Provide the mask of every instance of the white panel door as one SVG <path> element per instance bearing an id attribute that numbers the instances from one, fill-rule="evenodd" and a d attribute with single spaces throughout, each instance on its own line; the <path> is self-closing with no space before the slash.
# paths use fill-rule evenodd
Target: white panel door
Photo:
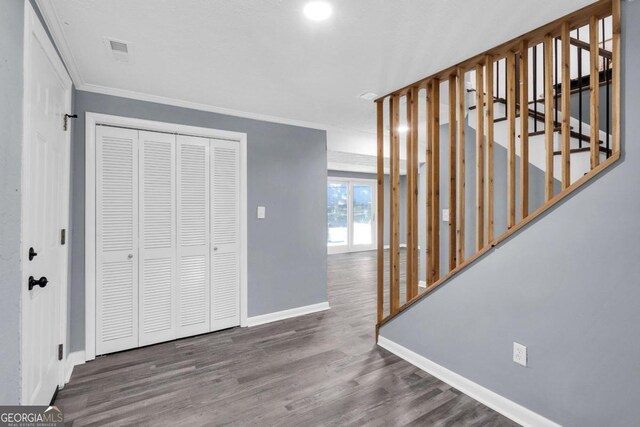
<path id="1" fill-rule="evenodd" d="M 209 284 L 210 270 L 210 209 L 209 184 L 210 176 L 209 139 L 178 135 L 177 140 L 177 302 L 177 336 L 182 337 L 204 333 L 210 331 L 210 288 Z"/>
<path id="2" fill-rule="evenodd" d="M 176 186 L 175 157 L 176 135 L 156 132 L 139 131 L 139 184 L 140 229 L 139 290 L 140 325 L 139 332 L 139 346 L 175 339 L 177 330 L 176 325 L 176 203 L 175 190 Z"/>
<path id="3" fill-rule="evenodd" d="M 239 251 L 240 247 L 239 218 L 240 185 L 239 178 L 240 161 L 239 144 L 233 141 L 211 140 L 211 231 L 212 235 L 211 268 L 211 331 L 239 325 L 240 321 L 240 303 L 239 298 L 240 274 Z"/>
<path id="4" fill-rule="evenodd" d="M 104 126 L 98 126 L 96 130 L 96 322 L 96 355 L 118 351 L 138 346 L 138 131 Z"/>
<path id="5" fill-rule="evenodd" d="M 63 384 L 64 361 L 58 361 L 58 345 L 63 343 L 62 331 L 66 329 L 61 310 L 61 297 L 65 298 L 68 258 L 67 248 L 61 241 L 61 230 L 68 228 L 70 146 L 67 135 L 63 128 L 63 115 L 70 112 L 71 83 L 49 40 L 31 8 L 27 6 L 29 32 L 25 40 L 26 70 L 25 68 L 26 122 L 23 149 L 22 255 L 23 281 L 19 283 L 2 283 L 8 287 L 19 286 L 22 291 L 22 353 L 21 360 L 22 394 L 21 405 L 48 405 L 57 387 Z M 11 108 L 22 108 L 19 104 Z M 10 141 L 19 145 L 21 141 Z"/>

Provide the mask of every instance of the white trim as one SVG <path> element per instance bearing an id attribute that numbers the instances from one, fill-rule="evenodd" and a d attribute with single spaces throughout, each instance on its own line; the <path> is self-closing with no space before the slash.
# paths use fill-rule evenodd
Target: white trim
<path id="1" fill-rule="evenodd" d="M 262 315 L 250 317 L 247 320 L 247 326 L 255 326 L 291 318 L 323 311 L 330 309 L 329 301 L 295 308 Z"/>
<path id="2" fill-rule="evenodd" d="M 71 76 L 73 82 L 77 88 L 84 85 L 84 81 L 81 75 L 75 58 L 68 44 L 63 32 L 61 22 L 55 9 L 54 2 L 47 0 L 36 0 L 36 3 L 42 15 L 44 21 L 58 50 L 66 68 Z"/>
<path id="3" fill-rule="evenodd" d="M 419 287 L 425 288 L 427 287 L 426 282 L 427 281 L 424 281 L 420 280 L 419 283 Z"/>
<path id="4" fill-rule="evenodd" d="M 65 363 L 65 384 L 69 382 L 73 371 L 74 367 L 85 363 L 85 351 L 78 351 L 74 352 L 68 354 Z"/>
<path id="5" fill-rule="evenodd" d="M 26 173 L 30 172 L 24 167 L 30 161 L 26 156 L 24 148 L 27 142 L 31 123 L 29 98 L 30 94 L 29 86 L 31 75 L 31 65 L 30 58 L 32 46 L 30 42 L 32 32 L 36 35 L 43 49 L 66 89 L 65 100 L 65 107 L 71 114 L 72 88 L 72 80 L 63 63 L 30 2 L 26 1 L 24 8 L 23 59 L 23 96 L 22 111 L 23 115 L 22 128 L 22 166 L 21 193 L 25 194 Z M 61 284 L 59 304 L 60 328 L 60 343 L 67 349 L 67 325 L 68 321 L 67 312 L 68 302 L 70 247 L 71 238 L 70 227 L 70 204 L 67 204 L 66 211 L 67 221 L 63 225 L 67 231 L 66 244 L 63 249 L 66 261 L 62 267 L 63 284 Z M 71 194 L 70 188 L 71 182 L 71 132 L 66 132 L 65 153 L 67 168 L 67 176 L 65 181 L 64 198 L 69 203 Z M 22 265 L 26 257 L 26 246 L 24 240 L 24 215 L 26 211 L 24 204 L 26 199 L 22 196 L 21 203 L 22 208 L 20 225 L 21 229 L 21 268 L 22 284 L 27 282 L 26 271 Z M 23 305 L 28 293 L 26 286 L 21 286 L 20 332 L 22 337 L 26 336 Z M 25 371 L 23 368 L 20 372 L 21 389 L 20 396 L 20 404 L 27 404 L 28 390 L 22 386 L 24 382 L 23 377 Z M 64 363 L 60 363 L 58 369 L 58 383 L 60 387 L 64 385 L 65 370 Z M 22 338 L 20 360 L 21 366 L 25 366 L 25 356 L 28 352 L 24 347 L 26 341 Z"/>
<path id="6" fill-rule="evenodd" d="M 85 219 L 85 352 L 87 361 L 95 359 L 96 354 L 95 339 L 95 258 L 96 254 L 95 203 L 95 161 L 96 157 L 95 146 L 95 129 L 97 124 L 129 127 L 140 130 L 159 131 L 217 139 L 237 141 L 240 145 L 240 217 L 240 241 L 241 267 L 240 289 L 241 311 L 240 326 L 248 325 L 247 314 L 248 288 L 247 239 L 247 133 L 235 132 L 139 119 L 87 112 L 85 120 Z"/>
<path id="7" fill-rule="evenodd" d="M 558 427 L 559 425 L 544 417 L 464 377 L 382 336 L 378 336 L 378 345 L 410 363 L 462 392 L 481 403 L 519 424 L 526 426 L 553 426 Z"/>

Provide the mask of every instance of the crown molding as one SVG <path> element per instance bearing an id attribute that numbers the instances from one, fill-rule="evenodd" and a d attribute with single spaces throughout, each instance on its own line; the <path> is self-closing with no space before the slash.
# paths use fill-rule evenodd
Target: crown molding
<path id="1" fill-rule="evenodd" d="M 64 64 L 67 69 L 76 88 L 82 86 L 84 82 L 75 58 L 68 44 L 63 32 L 61 23 L 53 2 L 49 0 L 36 0 L 37 6 L 45 22 L 47 28 L 53 40 L 55 46 L 59 53 Z"/>

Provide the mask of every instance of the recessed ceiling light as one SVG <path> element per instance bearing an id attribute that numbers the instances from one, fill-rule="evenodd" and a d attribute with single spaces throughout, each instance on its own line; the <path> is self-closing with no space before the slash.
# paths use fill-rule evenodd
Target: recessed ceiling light
<path id="1" fill-rule="evenodd" d="M 327 19 L 331 16 L 332 12 L 332 6 L 328 2 L 322 1 L 311 1 L 305 5 L 304 9 L 304 13 L 307 18 L 314 21 L 322 21 Z"/>
<path id="2" fill-rule="evenodd" d="M 371 92 L 366 92 L 361 94 L 360 93 L 359 97 L 365 100 L 370 101 L 375 99 L 379 96 L 375 93 Z"/>

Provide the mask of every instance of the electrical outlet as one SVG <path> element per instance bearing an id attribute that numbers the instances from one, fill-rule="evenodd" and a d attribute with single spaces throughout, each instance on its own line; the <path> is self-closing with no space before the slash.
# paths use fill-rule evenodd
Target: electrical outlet
<path id="1" fill-rule="evenodd" d="M 513 361 L 516 363 L 521 365 L 525 367 L 527 366 L 527 347 L 521 344 L 514 342 L 513 345 Z"/>
<path id="2" fill-rule="evenodd" d="M 442 212 L 442 221 L 445 222 L 449 222 L 450 218 L 450 216 L 449 209 L 443 209 Z"/>

